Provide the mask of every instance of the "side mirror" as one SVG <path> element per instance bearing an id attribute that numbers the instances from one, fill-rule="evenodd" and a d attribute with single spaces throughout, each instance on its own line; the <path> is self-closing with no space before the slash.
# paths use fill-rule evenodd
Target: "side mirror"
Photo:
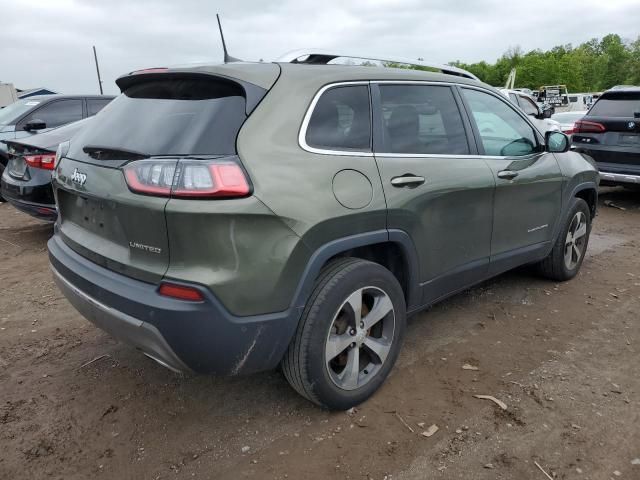
<path id="1" fill-rule="evenodd" d="M 39 130 L 46 129 L 46 124 L 44 121 L 37 119 L 32 119 L 24 125 L 23 129 L 26 131 L 35 131 Z"/>
<path id="2" fill-rule="evenodd" d="M 546 149 L 547 151 L 553 153 L 563 153 L 568 151 L 570 147 L 569 137 L 563 133 L 558 131 L 549 131 L 545 133 Z"/>

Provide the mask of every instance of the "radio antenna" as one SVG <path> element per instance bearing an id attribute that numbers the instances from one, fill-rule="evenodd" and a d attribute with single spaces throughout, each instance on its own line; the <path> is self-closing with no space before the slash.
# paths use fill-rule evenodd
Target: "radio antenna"
<path id="1" fill-rule="evenodd" d="M 237 62 L 241 62 L 242 60 L 236 58 L 229 55 L 227 49 L 225 40 L 222 28 L 220 19 L 219 14 L 216 14 L 217 21 L 221 38 L 223 48 L 224 56 L 224 63 Z"/>

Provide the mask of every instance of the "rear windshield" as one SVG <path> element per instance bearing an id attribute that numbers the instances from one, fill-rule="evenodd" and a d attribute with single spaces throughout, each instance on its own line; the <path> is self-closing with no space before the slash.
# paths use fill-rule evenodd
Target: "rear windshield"
<path id="1" fill-rule="evenodd" d="M 602 97 L 596 102 L 589 112 L 590 116 L 630 117 L 634 117 L 634 112 L 640 114 L 640 92 L 635 92 L 631 93 L 619 93 L 610 96 Z"/>
<path id="2" fill-rule="evenodd" d="M 152 79 L 131 86 L 109 104 L 93 119 L 92 123 L 77 136 L 72 143 L 69 156 L 75 158 L 84 156 L 82 149 L 90 146 L 137 152 L 151 156 L 174 155 L 207 155 L 236 154 L 235 143 L 237 134 L 246 117 L 244 90 L 240 85 L 229 81 L 203 77 Z"/>

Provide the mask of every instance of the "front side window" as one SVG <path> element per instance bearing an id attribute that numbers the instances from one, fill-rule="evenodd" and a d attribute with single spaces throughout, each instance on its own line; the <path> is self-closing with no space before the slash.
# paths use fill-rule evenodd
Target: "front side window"
<path id="1" fill-rule="evenodd" d="M 351 85 L 334 87 L 324 92 L 315 106 L 307 127 L 305 139 L 308 146 L 321 149 L 340 151 L 371 151 L 371 129 L 369 91 L 368 85 Z"/>
<path id="2" fill-rule="evenodd" d="M 506 103 L 487 93 L 472 89 L 464 88 L 463 93 L 469 105 L 481 139 L 485 155 L 494 156 L 521 156 L 528 155 L 537 151 L 537 139 L 533 129 L 521 116 Z"/>
<path id="3" fill-rule="evenodd" d="M 413 154 L 441 154 L 460 155 L 469 154 L 469 147 L 460 112 L 450 87 L 429 85 L 380 85 L 382 114 L 384 126 L 382 151 L 386 153 Z"/>
<path id="4" fill-rule="evenodd" d="M 536 105 L 528 98 L 519 95 L 518 99 L 521 107 L 527 115 L 536 115 L 538 114 L 538 110 Z"/>
<path id="5" fill-rule="evenodd" d="M 71 99 L 69 100 L 61 100 L 52 102 L 34 111 L 26 118 L 21 121 L 21 124 L 25 124 L 33 120 L 41 120 L 46 124 L 46 128 L 52 128 L 67 124 L 82 119 L 83 113 L 82 99 Z"/>

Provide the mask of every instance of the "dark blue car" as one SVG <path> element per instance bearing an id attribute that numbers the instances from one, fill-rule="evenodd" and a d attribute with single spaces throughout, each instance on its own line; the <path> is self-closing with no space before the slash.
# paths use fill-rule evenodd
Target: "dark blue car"
<path id="1" fill-rule="evenodd" d="M 5 170 L 0 180 L 0 192 L 4 198 L 16 208 L 37 218 L 53 222 L 58 217 L 51 182 L 52 173 L 55 166 L 55 156 L 58 145 L 69 140 L 91 120 L 85 119 L 67 125 L 50 130 L 45 133 L 16 140 L 3 141 L 6 148 L 8 160 Z"/>

